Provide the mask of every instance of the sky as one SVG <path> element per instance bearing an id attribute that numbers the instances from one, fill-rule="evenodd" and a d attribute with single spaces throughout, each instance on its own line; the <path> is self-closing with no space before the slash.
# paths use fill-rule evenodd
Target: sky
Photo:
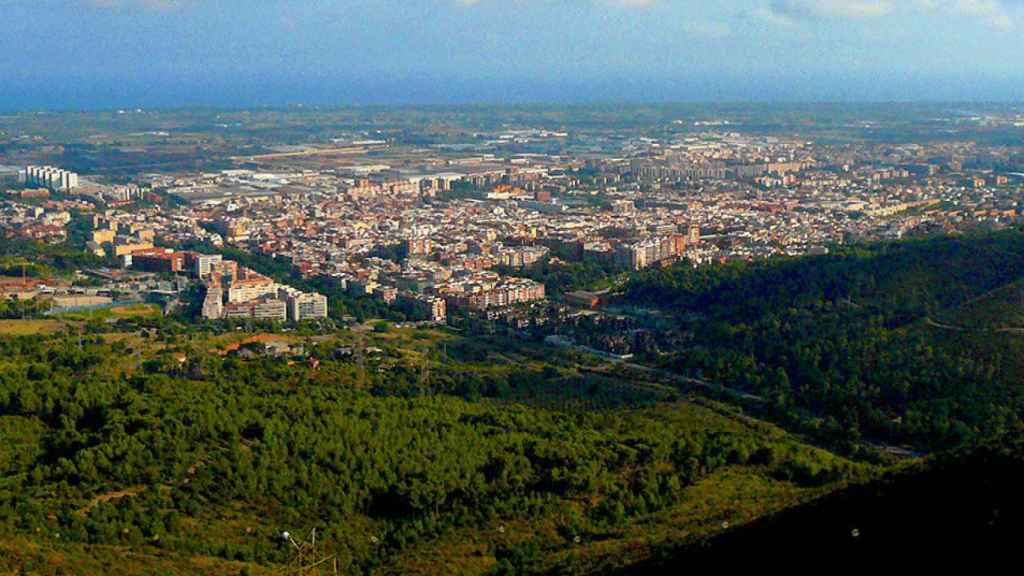
<path id="1" fill-rule="evenodd" d="M 0 0 L 0 109 L 288 105 L 635 102 L 1024 101 L 1024 0 Z"/>

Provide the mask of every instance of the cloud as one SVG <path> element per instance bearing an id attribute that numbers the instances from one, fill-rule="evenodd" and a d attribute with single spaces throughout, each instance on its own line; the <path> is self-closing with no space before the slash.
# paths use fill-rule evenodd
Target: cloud
<path id="1" fill-rule="evenodd" d="M 1015 24 L 1006 2 L 1001 0 L 917 0 L 927 9 L 944 11 L 954 15 L 971 17 L 981 21 L 994 28 L 1005 30 L 1013 29 Z"/>
<path id="2" fill-rule="evenodd" d="M 199 0 L 84 0 L 85 4 L 94 8 L 109 9 L 135 9 L 158 10 L 171 10 L 180 8 L 195 4 Z"/>
<path id="3" fill-rule="evenodd" d="M 808 19 L 829 18 L 858 19 L 882 16 L 891 12 L 895 3 L 891 0 L 772 0 L 769 7 L 769 12 L 788 19 Z"/>
<path id="4" fill-rule="evenodd" d="M 624 8 L 647 8 L 662 3 L 662 0 L 587 0 L 591 3 L 596 4 Z M 464 6 L 473 6 L 487 2 L 487 0 L 454 0 L 457 5 Z"/>
<path id="5" fill-rule="evenodd" d="M 775 25 L 792 25 L 800 21 L 835 20 L 863 20 L 887 16 L 898 11 L 941 14 L 963 18 L 970 18 L 997 29 L 1008 30 L 1015 27 L 1015 18 L 1011 11 L 1010 4 L 1022 4 L 1019 0 L 798 0 L 770 0 L 766 5 L 751 12 L 753 16 Z"/>

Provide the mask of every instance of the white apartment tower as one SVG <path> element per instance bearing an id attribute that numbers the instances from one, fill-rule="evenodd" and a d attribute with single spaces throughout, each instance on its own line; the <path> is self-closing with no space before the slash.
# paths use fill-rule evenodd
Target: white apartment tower
<path id="1" fill-rule="evenodd" d="M 52 191 L 67 190 L 69 191 L 79 187 L 79 174 L 57 168 L 52 166 L 28 166 L 26 169 L 26 184 L 31 185 L 44 187 Z"/>

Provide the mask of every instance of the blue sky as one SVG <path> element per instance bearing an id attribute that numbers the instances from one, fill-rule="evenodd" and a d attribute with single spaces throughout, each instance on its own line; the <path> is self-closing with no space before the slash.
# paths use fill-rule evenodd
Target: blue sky
<path id="1" fill-rule="evenodd" d="M 1024 0 L 517 0 L 0 0 L 0 108 L 287 104 L 300 102 L 327 104 L 501 102 L 686 101 L 1024 100 Z"/>

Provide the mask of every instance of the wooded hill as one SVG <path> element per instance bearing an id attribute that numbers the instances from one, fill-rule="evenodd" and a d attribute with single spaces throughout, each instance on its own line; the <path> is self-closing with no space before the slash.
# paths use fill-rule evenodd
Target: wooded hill
<path id="1" fill-rule="evenodd" d="M 1020 282 L 1024 275 L 1024 236 L 1017 231 L 840 248 L 832 255 L 695 268 L 685 265 L 641 273 L 627 285 L 625 297 L 630 303 L 669 311 L 693 338 L 686 347 L 658 360 L 665 367 L 767 397 L 780 415 L 789 413 L 793 420 L 810 413 L 824 433 L 841 441 L 855 442 L 866 438 L 931 450 L 957 446 L 966 441 L 1005 432 L 1019 423 L 1024 412 L 1024 300 Z"/>

